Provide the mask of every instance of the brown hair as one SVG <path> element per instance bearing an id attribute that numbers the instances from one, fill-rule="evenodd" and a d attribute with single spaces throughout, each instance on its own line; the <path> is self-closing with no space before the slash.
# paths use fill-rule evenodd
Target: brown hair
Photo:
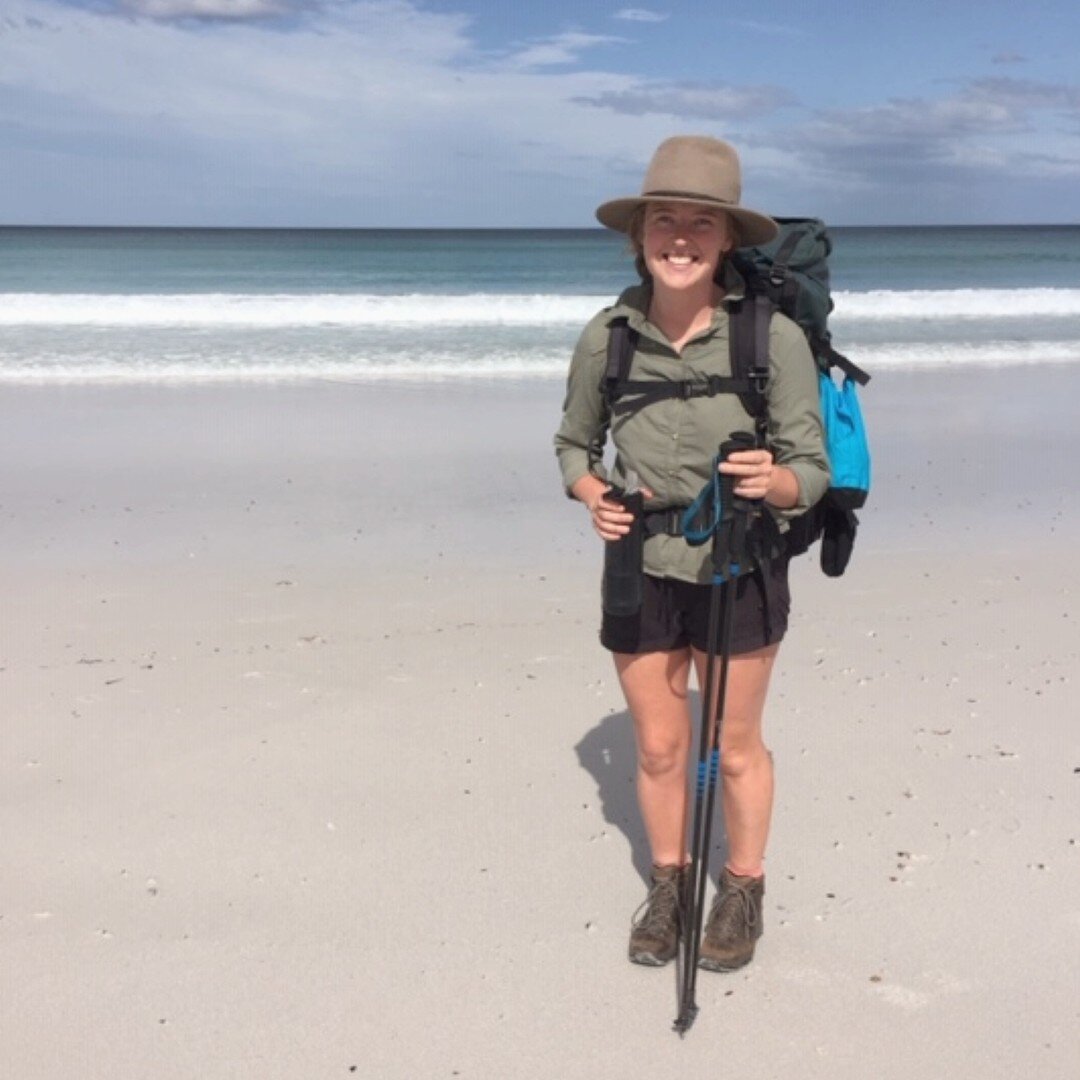
<path id="1" fill-rule="evenodd" d="M 651 283 L 652 277 L 647 268 L 643 252 L 643 235 L 646 210 L 646 204 L 642 203 L 635 209 L 630 219 L 626 230 L 630 248 L 635 257 L 635 267 L 643 283 Z"/>

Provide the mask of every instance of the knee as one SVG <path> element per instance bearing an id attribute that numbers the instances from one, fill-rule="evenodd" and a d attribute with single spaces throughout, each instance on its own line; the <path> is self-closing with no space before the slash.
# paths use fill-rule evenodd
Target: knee
<path id="1" fill-rule="evenodd" d="M 683 774 L 686 766 L 684 749 L 676 743 L 638 747 L 638 764 L 641 771 L 651 778 L 656 779 L 667 777 L 674 773 Z"/>
<path id="2" fill-rule="evenodd" d="M 769 752 L 763 742 L 759 740 L 748 743 L 744 742 L 730 746 L 723 745 L 721 755 L 721 771 L 725 778 L 735 779 L 746 775 L 770 760 Z"/>

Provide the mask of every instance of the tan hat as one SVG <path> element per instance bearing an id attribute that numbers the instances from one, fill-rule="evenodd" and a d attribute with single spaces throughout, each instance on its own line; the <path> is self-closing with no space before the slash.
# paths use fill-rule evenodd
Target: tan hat
<path id="1" fill-rule="evenodd" d="M 617 231 L 627 232 L 634 212 L 641 206 L 651 202 L 666 202 L 702 204 L 722 209 L 732 217 L 739 231 L 740 247 L 766 243 L 778 234 L 778 225 L 771 217 L 738 206 L 741 193 L 741 169 L 737 153 L 731 145 L 721 140 L 703 136 L 674 136 L 662 142 L 655 152 L 646 173 L 640 196 L 626 197 L 604 202 L 595 213 L 602 225 Z"/>

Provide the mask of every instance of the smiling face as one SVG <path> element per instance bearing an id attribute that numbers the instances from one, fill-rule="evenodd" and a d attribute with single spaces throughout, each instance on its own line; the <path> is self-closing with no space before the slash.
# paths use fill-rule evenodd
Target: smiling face
<path id="1" fill-rule="evenodd" d="M 640 241 L 642 258 L 657 288 L 687 291 L 711 289 L 717 270 L 727 252 L 734 248 L 735 238 L 729 217 L 722 211 L 701 204 L 665 203 L 649 203 L 645 209 Z"/>

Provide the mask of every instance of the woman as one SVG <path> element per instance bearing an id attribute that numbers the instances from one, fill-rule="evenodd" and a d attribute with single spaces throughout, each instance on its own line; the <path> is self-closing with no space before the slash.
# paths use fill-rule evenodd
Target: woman
<path id="1" fill-rule="evenodd" d="M 611 544 L 627 533 L 633 517 L 616 498 L 595 448 L 609 421 L 602 391 L 611 321 L 624 316 L 637 335 L 630 379 L 705 382 L 710 375 L 730 375 L 728 307 L 744 298 L 744 282 L 725 257 L 736 247 L 765 243 L 778 232 L 774 220 L 739 205 L 742 177 L 735 149 L 718 139 L 682 136 L 662 142 L 649 165 L 641 195 L 607 202 L 596 210 L 601 224 L 629 235 L 642 281 L 589 323 L 575 348 L 556 449 L 567 492 L 586 506 L 597 535 Z M 634 724 L 637 748 L 637 792 L 653 862 L 651 889 L 632 922 L 629 955 L 633 962 L 661 966 L 677 953 L 682 889 L 687 864 L 688 770 L 691 735 L 688 690 L 691 668 L 704 685 L 711 572 L 708 547 L 691 547 L 682 536 L 660 531 L 645 540 L 643 605 L 637 617 L 603 617 L 600 642 L 611 651 Z M 761 930 L 765 851 L 773 800 L 773 762 L 762 737 L 762 718 L 769 680 L 788 616 L 787 561 L 782 555 L 738 579 L 721 743 L 722 803 L 729 851 L 700 944 L 701 966 L 713 970 L 733 970 L 750 962 Z M 735 496 L 763 502 L 780 529 L 818 500 L 829 485 L 815 372 L 803 334 L 794 323 L 777 313 L 769 331 L 768 445 L 734 453 L 719 469 L 733 478 Z M 753 420 L 734 394 L 668 397 L 614 413 L 610 433 L 617 452 L 610 480 L 621 488 L 632 471 L 640 479 L 647 515 L 689 505 L 710 477 L 718 445 L 734 432 L 753 428 Z"/>

